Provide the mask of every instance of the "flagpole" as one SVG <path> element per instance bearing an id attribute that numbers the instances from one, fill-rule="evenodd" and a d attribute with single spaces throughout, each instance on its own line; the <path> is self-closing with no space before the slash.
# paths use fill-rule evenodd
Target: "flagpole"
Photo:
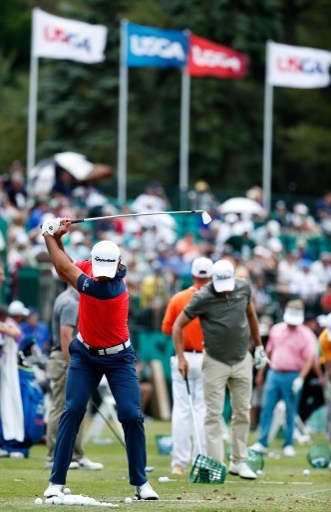
<path id="1" fill-rule="evenodd" d="M 269 56 L 269 41 L 267 41 L 266 48 L 265 89 L 264 102 L 264 127 L 263 150 L 263 194 L 265 206 L 268 212 L 270 212 L 271 206 L 271 192 L 272 170 L 272 136 L 273 114 L 273 86 L 268 84 L 269 68 L 270 61 Z"/>
<path id="2" fill-rule="evenodd" d="M 126 61 L 127 57 L 127 30 L 128 20 L 121 20 L 120 39 L 120 79 L 119 102 L 119 121 L 118 144 L 118 164 L 117 169 L 118 191 L 118 201 L 120 206 L 124 204 L 126 200 L 127 174 L 127 121 L 128 99 L 128 69 Z"/>
<path id="3" fill-rule="evenodd" d="M 35 26 L 35 16 L 34 16 L 36 9 L 33 9 L 32 24 L 31 38 L 30 61 L 29 95 L 28 122 L 27 151 L 27 173 L 34 167 L 35 163 L 36 141 L 36 131 L 37 109 L 38 83 L 38 57 L 33 55 L 33 41 Z"/>
<path id="4" fill-rule="evenodd" d="M 189 133 L 190 117 L 190 76 L 187 71 L 186 67 L 182 69 L 181 92 L 181 115 L 180 158 L 180 171 L 179 180 L 180 202 L 180 206 L 182 209 L 186 207 L 188 186 L 189 182 L 189 139 L 190 131 Z"/>

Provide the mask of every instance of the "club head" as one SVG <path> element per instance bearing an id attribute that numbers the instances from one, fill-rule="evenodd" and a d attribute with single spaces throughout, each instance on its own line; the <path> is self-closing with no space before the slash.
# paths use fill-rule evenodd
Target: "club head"
<path id="1" fill-rule="evenodd" d="M 203 211 L 202 216 L 202 220 L 205 225 L 210 223 L 212 219 L 211 220 L 211 216 L 207 213 L 209 212 Z"/>

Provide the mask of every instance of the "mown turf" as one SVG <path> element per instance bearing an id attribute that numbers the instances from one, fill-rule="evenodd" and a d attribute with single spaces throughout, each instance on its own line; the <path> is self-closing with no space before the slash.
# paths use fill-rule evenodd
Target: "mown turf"
<path id="1" fill-rule="evenodd" d="M 283 457 L 281 451 L 281 439 L 276 439 L 270 447 L 279 458 L 265 456 L 263 472 L 255 481 L 246 481 L 230 475 L 226 477 L 224 484 L 200 484 L 190 483 L 188 474 L 178 477 L 172 477 L 170 470 L 170 455 L 158 455 L 155 435 L 170 435 L 170 422 L 152 421 L 146 423 L 148 450 L 148 466 L 154 466 L 154 471 L 148 473 L 149 480 L 162 499 L 158 502 L 133 501 L 131 505 L 124 504 L 124 499 L 128 496 L 133 497 L 133 489 L 128 482 L 126 455 L 123 448 L 106 426 L 103 433 L 104 438 L 111 438 L 113 442 L 109 445 L 89 444 L 85 446 L 86 455 L 90 458 L 104 463 L 105 469 L 99 472 L 76 470 L 69 471 L 67 485 L 73 494 L 84 494 L 102 501 L 110 502 L 117 505 L 119 510 L 157 511 L 161 510 L 169 512 L 180 511 L 217 511 L 278 512 L 289 511 L 312 512 L 326 512 L 331 509 L 331 469 L 311 469 L 306 459 L 309 445 L 296 446 L 298 455 L 292 459 Z M 82 506 L 46 505 L 37 506 L 34 502 L 36 497 L 42 497 L 43 492 L 48 483 L 49 470 L 44 469 L 46 447 L 40 445 L 32 448 L 29 459 L 22 460 L 0 459 L 0 511 L 20 511 L 25 512 L 58 508 L 73 511 L 82 510 Z M 159 476 L 167 476 L 176 480 L 166 483 L 158 483 Z M 323 436 L 319 434 L 314 436 L 314 442 L 326 444 Z M 310 476 L 303 475 L 303 470 L 310 468 Z M 256 439 L 251 434 L 251 443 Z M 91 509 L 96 507 L 83 507 Z"/>

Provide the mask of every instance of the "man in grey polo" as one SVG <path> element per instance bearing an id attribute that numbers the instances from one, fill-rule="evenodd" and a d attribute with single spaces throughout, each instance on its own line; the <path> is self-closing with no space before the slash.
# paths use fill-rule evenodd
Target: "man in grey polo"
<path id="1" fill-rule="evenodd" d="M 246 462 L 248 454 L 247 444 L 250 422 L 250 406 L 252 387 L 252 371 L 253 359 L 248 349 L 250 334 L 255 344 L 254 362 L 257 368 L 261 368 L 268 363 L 261 341 L 256 313 L 252 303 L 250 286 L 246 280 L 235 278 L 235 269 L 229 260 L 220 260 L 214 263 L 212 271 L 212 282 L 197 291 L 183 311 L 177 318 L 173 327 L 173 337 L 178 359 L 178 369 L 184 378 L 188 373 L 188 362 L 185 357 L 183 347 L 183 329 L 194 317 L 199 317 L 204 336 L 204 352 L 202 368 L 203 387 L 206 406 L 205 427 L 207 456 L 220 463 L 224 464 L 224 452 L 221 417 L 223 410 L 226 385 L 230 392 L 232 407 L 232 452 L 229 473 L 248 479 L 255 479 L 256 475 L 249 467 Z"/>

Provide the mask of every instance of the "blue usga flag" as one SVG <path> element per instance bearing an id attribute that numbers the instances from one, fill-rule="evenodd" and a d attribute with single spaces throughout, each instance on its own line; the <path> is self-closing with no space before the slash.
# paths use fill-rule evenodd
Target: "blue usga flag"
<path id="1" fill-rule="evenodd" d="M 126 61 L 122 63 L 130 67 L 182 67 L 186 66 L 189 47 L 189 40 L 183 31 L 157 29 L 150 27 L 142 26 L 130 23 L 127 23 L 127 37 L 126 48 L 127 46 Z"/>

